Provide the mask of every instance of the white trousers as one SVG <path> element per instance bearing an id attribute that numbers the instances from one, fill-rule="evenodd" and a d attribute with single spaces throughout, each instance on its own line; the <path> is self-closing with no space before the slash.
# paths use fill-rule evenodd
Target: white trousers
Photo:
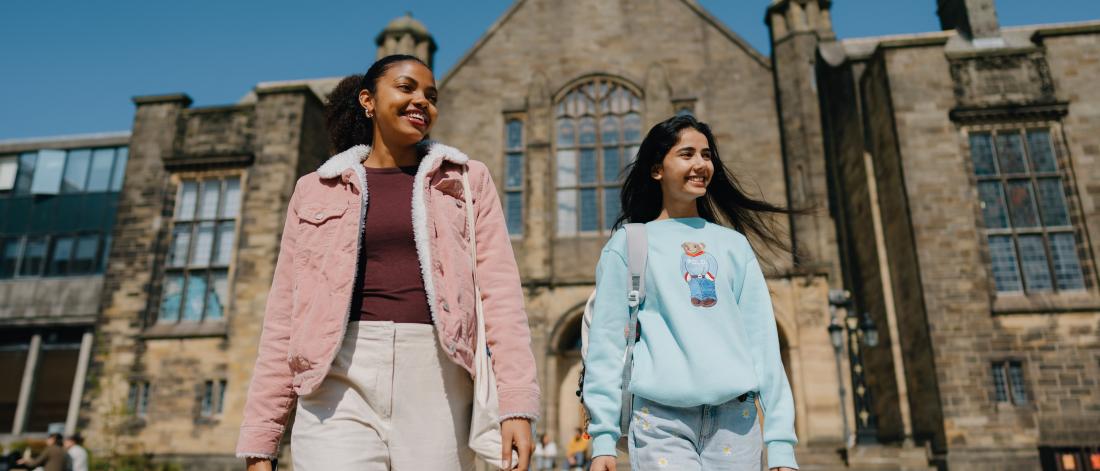
<path id="1" fill-rule="evenodd" d="M 434 327 L 430 325 L 371 321 L 351 322 L 339 351 L 328 374 L 315 392 L 299 398 L 291 438 L 291 453 L 295 471 L 335 470 L 386 471 L 421 470 L 464 471 L 473 470 L 475 456 L 468 447 L 468 440 L 472 398 L 472 382 L 470 374 L 447 358 L 439 347 Z"/>

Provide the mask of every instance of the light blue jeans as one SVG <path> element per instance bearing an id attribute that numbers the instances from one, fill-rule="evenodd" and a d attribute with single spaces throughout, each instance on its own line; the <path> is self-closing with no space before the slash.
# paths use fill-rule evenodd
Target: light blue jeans
<path id="1" fill-rule="evenodd" d="M 654 470 L 707 470 L 760 471 L 763 442 L 753 393 L 749 393 L 742 401 L 738 398 L 717 406 L 708 405 L 684 408 L 666 406 L 634 395 L 633 413 L 628 442 L 632 469 L 637 471 Z"/>

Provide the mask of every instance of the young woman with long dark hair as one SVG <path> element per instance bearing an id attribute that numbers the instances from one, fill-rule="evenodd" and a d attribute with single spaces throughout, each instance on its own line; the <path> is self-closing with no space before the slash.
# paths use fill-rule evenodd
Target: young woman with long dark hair
<path id="1" fill-rule="evenodd" d="M 762 448 L 766 446 L 771 469 L 795 470 L 794 404 L 779 352 L 777 329 L 764 276 L 747 234 L 769 246 L 785 247 L 770 221 L 771 215 L 793 212 L 748 196 L 721 161 L 711 128 L 689 115 L 673 117 L 654 126 L 643 141 L 621 191 L 622 213 L 615 232 L 603 249 L 597 268 L 597 283 L 585 365 L 583 399 L 591 420 L 588 430 L 593 439 L 593 471 L 615 470 L 616 443 L 621 433 L 622 382 L 630 309 L 629 241 L 621 225 L 642 222 L 647 239 L 644 299 L 638 308 L 640 333 L 633 350 L 633 367 L 628 386 L 633 395 L 627 440 L 632 469 L 720 470 L 760 470 Z M 764 411 L 763 437 L 757 416 L 756 399 Z"/>
<path id="2" fill-rule="evenodd" d="M 539 411 L 539 392 L 519 276 L 498 196 L 486 166 L 449 147 L 425 140 L 437 118 L 437 90 L 431 70 L 416 57 L 400 55 L 379 59 L 363 74 L 344 79 L 330 95 L 325 111 L 334 155 L 316 171 L 299 179 L 291 198 L 237 448 L 238 456 L 248 459 L 248 470 L 270 469 L 293 407 L 295 414 L 291 435 L 294 470 L 471 470 L 475 456 L 468 446 L 477 327 L 474 278 L 479 282 L 487 340 L 496 377 L 505 463 L 518 451 L 519 469 L 526 469 L 534 447 L 531 426 Z M 476 263 L 471 261 L 468 232 L 476 234 Z M 472 197 L 474 227 L 467 227 L 467 197 Z M 469 177 L 469 196 L 464 189 L 463 177 Z"/>

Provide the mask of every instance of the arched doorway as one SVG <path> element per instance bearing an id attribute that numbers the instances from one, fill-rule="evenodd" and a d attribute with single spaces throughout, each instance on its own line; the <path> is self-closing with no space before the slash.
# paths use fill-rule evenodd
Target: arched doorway
<path id="1" fill-rule="evenodd" d="M 575 308 L 561 318 L 553 330 L 549 347 L 549 360 L 547 392 L 551 394 L 550 401 L 551 410 L 546 411 L 548 420 L 546 431 L 562 448 L 572 437 L 575 429 L 583 426 L 584 414 L 577 392 L 582 365 L 580 350 L 581 342 L 581 322 L 583 311 L 583 305 Z"/>

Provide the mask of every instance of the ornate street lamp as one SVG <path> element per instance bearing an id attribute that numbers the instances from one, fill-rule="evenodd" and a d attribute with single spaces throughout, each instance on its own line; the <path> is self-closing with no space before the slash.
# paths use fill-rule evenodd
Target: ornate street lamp
<path id="1" fill-rule="evenodd" d="M 831 318 L 828 330 L 836 359 L 838 379 L 840 384 L 841 414 L 846 417 L 846 401 L 840 357 L 843 350 L 845 333 L 848 340 L 847 344 L 856 420 L 856 436 L 852 437 L 846 419 L 844 423 L 844 434 L 846 445 L 850 447 L 857 441 L 861 443 L 877 443 L 877 419 L 873 413 L 871 393 L 866 383 L 866 371 L 863 360 L 863 347 L 873 348 L 879 344 L 879 333 L 875 324 L 868 313 L 856 314 L 851 293 L 846 290 L 835 290 L 829 290 L 829 297 Z M 838 306 L 845 308 L 844 323 L 840 322 L 837 313 Z"/>

